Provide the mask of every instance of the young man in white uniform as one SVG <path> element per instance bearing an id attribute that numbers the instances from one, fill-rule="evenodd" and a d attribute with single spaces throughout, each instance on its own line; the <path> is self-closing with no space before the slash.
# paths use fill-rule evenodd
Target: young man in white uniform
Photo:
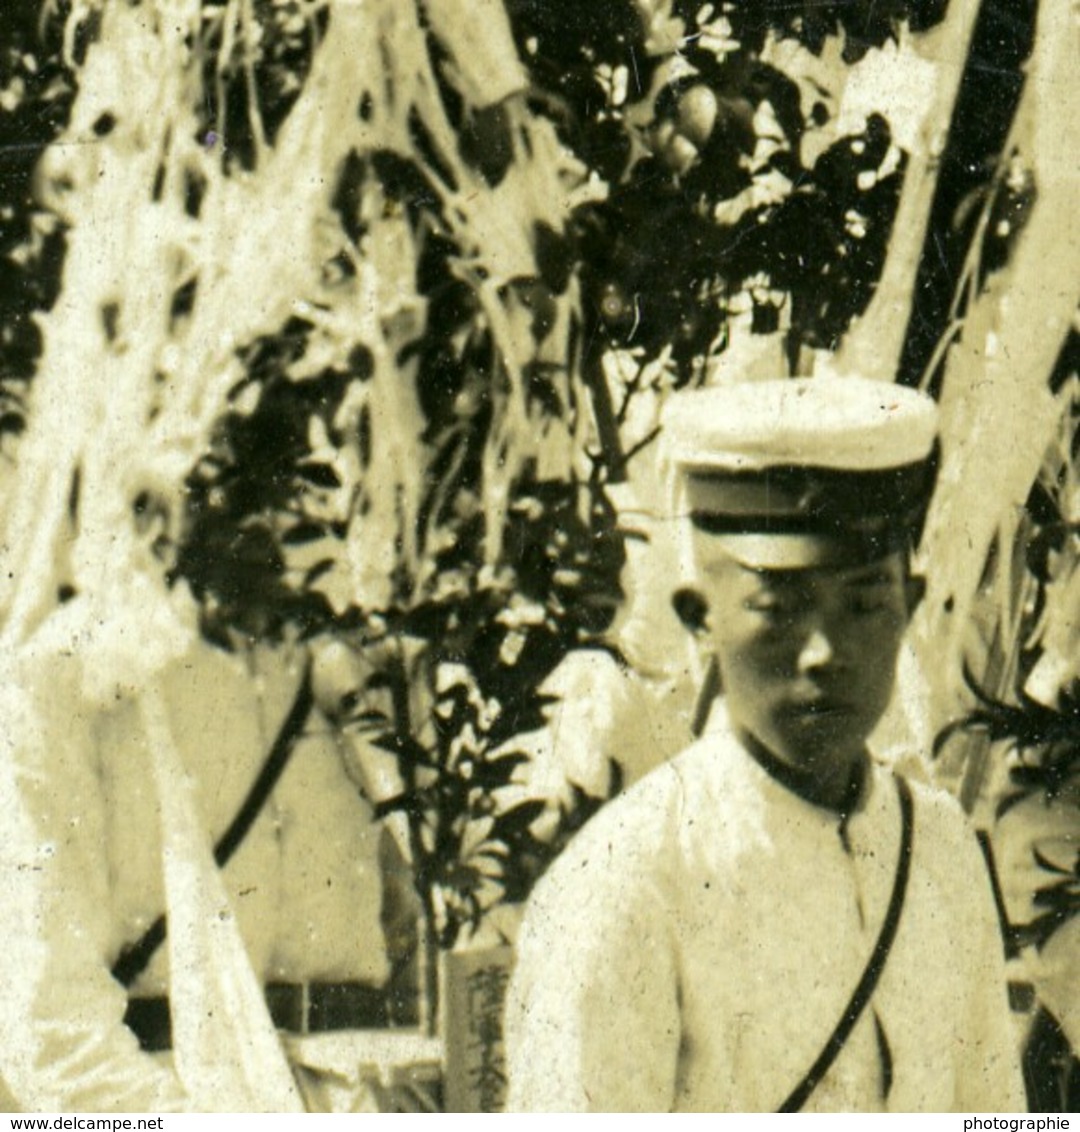
<path id="1" fill-rule="evenodd" d="M 1007 1013 L 1002 948 L 988 881 L 976 843 L 951 799 L 900 779 L 873 758 L 866 744 L 891 695 L 899 645 L 922 586 L 909 572 L 909 554 L 930 494 L 936 423 L 933 402 L 909 390 L 851 379 L 780 381 L 675 394 L 664 425 L 679 480 L 677 521 L 688 521 L 694 580 L 708 610 L 704 631 L 718 662 L 723 690 L 700 740 L 601 811 L 539 884 L 525 917 L 507 1016 L 511 1107 L 521 1110 L 850 1111 L 1016 1111 L 1024 1096 Z"/>

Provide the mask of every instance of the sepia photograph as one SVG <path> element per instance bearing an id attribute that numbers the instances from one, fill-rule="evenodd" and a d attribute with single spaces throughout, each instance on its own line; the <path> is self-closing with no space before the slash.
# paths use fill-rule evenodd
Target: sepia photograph
<path id="1" fill-rule="evenodd" d="M 1080 6 L 1069 0 L 5 0 L 0 14 L 0 1110 L 10 1113 L 771 1112 L 1056 1114 L 1080 1109 Z"/>

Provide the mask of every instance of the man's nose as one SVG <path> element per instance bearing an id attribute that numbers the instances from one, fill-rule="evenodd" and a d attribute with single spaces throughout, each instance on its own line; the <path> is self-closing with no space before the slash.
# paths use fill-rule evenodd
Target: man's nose
<path id="1" fill-rule="evenodd" d="M 800 673 L 805 673 L 820 669 L 831 663 L 834 658 L 834 649 L 830 636 L 824 627 L 818 625 L 811 628 L 803 642 L 798 655 L 797 667 Z"/>

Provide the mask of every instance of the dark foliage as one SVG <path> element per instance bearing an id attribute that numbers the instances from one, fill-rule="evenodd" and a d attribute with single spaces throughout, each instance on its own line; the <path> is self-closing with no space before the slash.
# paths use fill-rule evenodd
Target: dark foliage
<path id="1" fill-rule="evenodd" d="M 828 37 L 842 34 L 849 62 L 894 36 L 904 18 L 920 29 L 939 20 L 944 4 L 895 2 L 886 4 L 676 3 L 674 11 L 685 23 L 679 54 L 693 71 L 651 91 L 660 58 L 647 52 L 646 33 L 628 0 L 600 5 L 512 0 L 508 7 L 522 56 L 531 70 L 541 104 L 553 115 L 567 144 L 611 187 L 608 199 L 582 208 L 571 229 L 572 258 L 581 264 L 586 342 L 594 356 L 612 346 L 639 347 L 647 360 L 671 345 L 679 384 L 694 378 L 703 356 L 722 348 L 725 298 L 744 288 L 748 279 L 763 275 L 776 296 L 754 310 L 754 329 L 767 333 L 778 326 L 778 302 L 791 301 L 791 346 L 834 347 L 852 319 L 866 307 L 881 269 L 898 195 L 899 172 L 864 183 L 881 164 L 890 141 L 885 119 L 873 119 L 864 137 L 845 139 L 805 169 L 797 156 L 806 121 L 795 82 L 758 58 L 768 31 L 795 38 L 818 53 Z M 789 197 L 745 210 L 736 223 L 717 221 L 715 208 L 750 187 L 749 161 L 757 141 L 755 114 L 766 101 L 784 133 L 784 143 L 772 159 L 772 168 L 792 185 Z M 699 45 L 722 10 L 735 43 L 725 55 Z M 624 69 L 626 92 L 615 95 L 600 80 L 601 69 Z M 642 106 L 651 124 L 644 130 L 630 122 L 641 118 Z"/>
<path id="2" fill-rule="evenodd" d="M 33 314 L 51 308 L 59 292 L 65 242 L 61 223 L 43 207 L 36 193 L 35 174 L 44 149 L 57 137 L 67 121 L 75 91 L 75 77 L 61 60 L 60 47 L 66 5 L 60 7 L 53 18 L 44 18 L 39 0 L 13 0 L 4 6 L 0 46 L 0 257 L 4 261 L 0 281 L 0 439 L 24 429 L 24 391 L 35 370 L 43 345 Z"/>
<path id="3" fill-rule="evenodd" d="M 189 478 L 187 528 L 178 552 L 172 578 L 185 577 L 200 602 L 203 629 L 208 638 L 227 648 L 234 633 L 244 638 L 278 640 L 289 623 L 307 636 L 328 626 L 333 614 L 324 597 L 313 587 L 318 575 L 311 571 L 294 581 L 285 575 L 287 550 L 326 537 L 343 538 L 344 530 L 308 514 L 304 502 L 320 489 L 340 486 L 334 468 L 313 458 L 308 439 L 309 421 L 316 416 L 331 426 L 349 381 L 368 370 L 368 355 L 359 347 L 350 357 L 350 370 L 329 370 L 298 381 L 287 375 L 287 367 L 303 354 L 311 326 L 295 318 L 279 334 L 252 344 L 243 352 L 248 376 L 236 395 L 249 383 L 258 386 L 259 398 L 252 413 L 230 412 L 220 420 L 213 444 Z"/>
<path id="4" fill-rule="evenodd" d="M 760 46 L 766 31 L 770 29 L 798 40 L 816 54 L 821 52 L 827 38 L 844 34 L 844 61 L 855 63 L 871 48 L 880 47 L 888 40 L 896 37 L 901 22 L 907 21 L 915 31 L 923 30 L 936 24 L 944 14 L 947 0 L 889 0 L 883 3 L 864 4 L 855 0 L 791 3 L 786 0 L 743 0 L 730 6 L 732 23 L 738 39 Z M 688 12 L 701 6 L 694 0 L 677 0 L 676 9 Z"/>
<path id="5" fill-rule="evenodd" d="M 961 720 L 946 727 L 936 739 L 935 754 L 960 730 L 983 734 L 990 742 L 1007 742 L 1015 749 L 1021 761 L 1010 773 L 1010 780 L 1017 789 L 999 803 L 999 815 L 1031 795 L 1041 795 L 1050 800 L 1059 798 L 1068 786 L 1075 783 L 1080 770 L 1080 685 L 1061 691 L 1058 707 L 1048 707 L 1020 691 L 1014 705 L 990 697 L 978 687 L 969 670 L 965 670 L 965 680 L 980 705 Z"/>
<path id="6" fill-rule="evenodd" d="M 962 720 L 944 729 L 935 743 L 935 753 L 958 731 L 974 732 L 993 742 L 1006 743 L 1015 750 L 1018 762 L 1008 772 L 1012 789 L 998 804 L 999 818 L 1018 803 L 1033 797 L 1043 799 L 1047 805 L 1072 796 L 1080 776 L 1080 683 L 1061 691 L 1057 707 L 1047 707 L 1019 690 L 1016 704 L 1005 703 L 982 692 L 969 672 L 964 675 L 979 705 Z M 1070 869 L 1046 859 L 1035 848 L 1034 861 L 1047 875 L 1047 883 L 1034 892 L 1034 904 L 1040 911 L 1030 922 L 1012 926 L 1013 941 L 1020 946 L 1033 943 L 1040 948 L 1065 921 L 1080 913 L 1080 852 Z"/>
<path id="7" fill-rule="evenodd" d="M 219 143 L 226 163 L 250 168 L 254 166 L 258 143 L 272 143 L 301 90 L 311 64 L 313 53 L 325 30 L 328 10 L 307 0 L 254 0 L 253 15 L 258 34 L 235 34 L 235 29 L 226 29 L 227 0 L 204 0 L 202 7 L 203 32 L 194 46 L 203 60 L 204 88 L 207 94 L 200 126 L 201 140 Z"/>

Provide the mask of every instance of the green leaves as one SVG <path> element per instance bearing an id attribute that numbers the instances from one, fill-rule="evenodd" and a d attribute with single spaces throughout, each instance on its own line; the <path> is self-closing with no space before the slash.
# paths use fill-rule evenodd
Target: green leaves
<path id="1" fill-rule="evenodd" d="M 1040 949 L 1063 923 L 1080 913 L 1080 853 L 1077 857 L 1071 869 L 1062 868 L 1035 850 L 1034 855 L 1036 863 L 1049 874 L 1058 878 L 1052 883 L 1039 889 L 1033 896 L 1034 906 L 1042 911 L 1029 923 L 1023 926 L 1020 932 L 1022 942 L 1034 942 Z"/>
<path id="2" fill-rule="evenodd" d="M 41 333 L 33 314 L 49 309 L 59 293 L 65 248 L 63 224 L 46 210 L 47 201 L 60 199 L 68 189 L 62 170 L 41 160 L 47 146 L 56 139 L 68 119 L 76 84 L 75 75 L 60 57 L 61 21 L 35 0 L 12 0 L 3 11 L 3 42 L 0 46 L 0 256 L 4 265 L 0 278 L 0 441 L 20 435 L 25 427 L 23 387 L 32 378 L 42 349 Z"/>
<path id="3" fill-rule="evenodd" d="M 920 30 L 941 19 L 944 4 L 895 1 L 865 10 L 854 4 L 714 3 L 699 0 L 590 6 L 587 13 L 568 0 L 538 5 L 510 2 L 508 9 L 521 53 L 539 88 L 559 94 L 548 109 L 563 138 L 605 190 L 579 207 L 570 224 L 576 270 L 583 287 L 584 339 L 591 351 L 634 349 L 642 367 L 667 354 L 675 385 L 700 376 L 704 359 L 722 353 L 728 341 L 724 328 L 757 278 L 767 278 L 776 300 L 753 308 L 752 334 L 773 334 L 783 329 L 777 313 L 786 307 L 792 346 L 834 347 L 854 318 L 865 309 L 883 265 L 885 245 L 896 206 L 898 180 L 888 170 L 888 105 L 862 136 L 833 140 L 825 159 L 802 145 L 808 134 L 827 139 L 844 75 L 835 73 L 836 91 L 822 87 L 821 75 L 859 62 L 868 51 L 898 38 L 902 22 Z M 829 63 L 808 65 L 806 59 L 827 54 Z"/>
<path id="4" fill-rule="evenodd" d="M 1009 768 L 1008 781 L 1011 788 L 1000 797 L 996 809 L 996 818 L 1004 818 L 1030 799 L 1041 799 L 1048 814 L 1052 806 L 1074 806 L 1080 779 L 1080 684 L 1062 690 L 1056 708 L 1039 703 L 1019 689 L 1015 705 L 994 699 L 980 690 L 969 671 L 965 670 L 965 679 L 980 705 L 959 721 L 945 728 L 935 741 L 935 754 L 960 730 L 983 735 L 989 742 L 1006 744 L 1015 754 L 1016 762 Z M 1070 868 L 1049 859 L 1039 848 L 1039 811 L 1028 811 L 1024 819 L 1031 828 L 1033 862 L 1046 874 L 1046 882 L 1035 889 L 1031 899 L 1040 912 L 1028 922 L 1013 927 L 1019 944 L 1033 943 L 1040 948 L 1063 923 L 1080 912 L 1080 852 Z M 1080 809 L 1076 809 L 1075 821 L 1080 826 Z"/>
<path id="5" fill-rule="evenodd" d="M 406 626 L 420 647 L 409 664 L 377 653 L 383 646 L 400 651 L 397 635 L 366 647 L 380 678 L 356 689 L 342 726 L 368 734 L 389 689 L 394 712 L 370 743 L 395 757 L 403 788 L 376 806 L 377 817 L 402 813 L 409 822 L 417 885 L 428 905 L 440 946 L 451 947 L 463 930 L 476 928 L 488 910 L 504 899 L 522 900 L 566 836 L 598 803 L 577 791 L 569 808 L 558 810 L 550 800 L 528 793 L 529 757 L 516 743 L 527 734 L 548 725 L 545 710 L 555 700 L 538 689 L 554 667 L 587 631 L 569 603 L 552 606 L 553 569 L 536 591 L 546 602 L 525 598 L 525 585 L 479 567 L 474 561 L 471 570 L 461 569 L 464 588 L 405 612 L 396 629 Z M 534 541 L 562 527 L 567 517 L 555 503 L 567 504 L 567 486 L 530 485 L 539 496 L 519 495 L 520 518 L 530 522 L 521 535 Z M 564 556 L 573 540 L 553 540 L 547 549 Z M 562 586 L 580 588 L 584 582 L 578 577 Z"/>

